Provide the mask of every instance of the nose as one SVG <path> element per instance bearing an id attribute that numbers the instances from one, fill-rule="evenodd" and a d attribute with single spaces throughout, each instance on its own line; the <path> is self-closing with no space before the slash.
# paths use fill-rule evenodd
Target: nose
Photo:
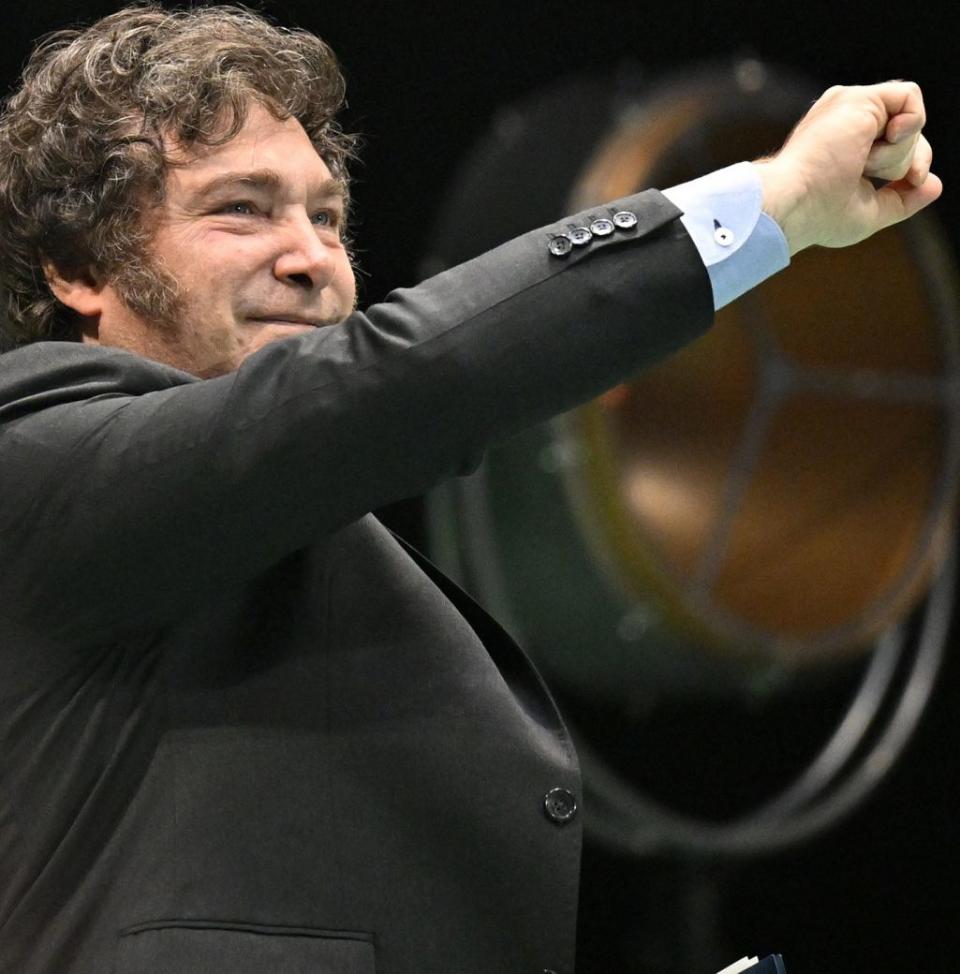
<path id="1" fill-rule="evenodd" d="M 305 214 L 288 217 L 283 228 L 278 254 L 274 262 L 274 275 L 279 281 L 309 290 L 323 288 L 330 282 L 336 270 L 334 249 L 340 249 L 341 245 L 338 237 L 314 225 Z"/>

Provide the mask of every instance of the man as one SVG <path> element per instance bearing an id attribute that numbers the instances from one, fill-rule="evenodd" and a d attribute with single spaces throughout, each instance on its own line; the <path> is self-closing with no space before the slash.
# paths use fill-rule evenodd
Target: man
<path id="1" fill-rule="evenodd" d="M 0 664 L 4 697 L 0 803 L 0 971 L 21 974 L 192 974 L 196 972 L 573 972 L 580 833 L 576 756 L 552 701 L 524 656 L 492 620 L 366 512 L 473 467 L 488 440 L 590 398 L 709 327 L 714 309 L 809 245 L 844 246 L 915 212 L 938 196 L 919 89 L 905 82 L 826 92 L 774 159 L 717 174 L 667 193 L 648 192 L 560 220 L 359 314 L 344 235 L 350 143 L 333 122 L 343 89 L 333 56 L 315 37 L 275 29 L 248 12 L 216 7 L 175 14 L 151 7 L 122 10 L 86 30 L 60 35 L 36 51 L 0 122 L 0 220 L 13 350 L 0 359 Z M 878 191 L 864 176 L 893 181 Z"/>

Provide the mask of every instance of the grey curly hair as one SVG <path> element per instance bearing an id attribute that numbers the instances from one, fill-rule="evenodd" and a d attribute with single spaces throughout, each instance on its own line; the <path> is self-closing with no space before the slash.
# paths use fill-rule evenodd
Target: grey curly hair
<path id="1" fill-rule="evenodd" d="M 345 83 L 335 56 L 325 43 L 308 32 L 277 27 L 245 7 L 214 6 L 170 12 L 153 3 L 124 8 L 87 28 L 59 31 L 40 42 L 24 69 L 21 86 L 7 101 L 0 116 L 0 277 L 7 347 L 43 339 L 78 340 L 79 319 L 55 299 L 47 284 L 43 264 L 50 263 L 63 277 L 76 277 L 96 268 L 135 310 L 162 320 L 174 297 L 175 283 L 151 264 L 146 252 L 149 239 L 142 217 L 145 207 L 162 202 L 171 141 L 182 146 L 223 144 L 240 131 L 251 99 L 260 103 L 280 120 L 292 117 L 299 121 L 335 177 L 347 181 L 346 165 L 354 155 L 355 139 L 342 131 L 334 118 L 343 104 Z"/>

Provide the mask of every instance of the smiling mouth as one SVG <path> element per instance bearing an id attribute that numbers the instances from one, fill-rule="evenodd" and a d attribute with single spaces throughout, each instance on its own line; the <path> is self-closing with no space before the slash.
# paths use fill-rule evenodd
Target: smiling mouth
<path id="1" fill-rule="evenodd" d="M 277 315 L 266 315 L 264 316 L 254 316 L 247 319 L 256 324 L 273 324 L 307 326 L 318 328 L 330 323 L 293 316 Z"/>

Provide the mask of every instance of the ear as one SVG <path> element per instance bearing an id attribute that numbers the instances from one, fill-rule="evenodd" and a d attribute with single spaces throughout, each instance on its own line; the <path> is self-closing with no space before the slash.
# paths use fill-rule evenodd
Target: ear
<path id="1" fill-rule="evenodd" d="M 103 283 L 92 269 L 67 277 L 50 261 L 43 261 L 43 271 L 48 284 L 54 296 L 64 305 L 78 314 L 82 320 L 83 331 L 95 337 L 104 305 Z"/>

